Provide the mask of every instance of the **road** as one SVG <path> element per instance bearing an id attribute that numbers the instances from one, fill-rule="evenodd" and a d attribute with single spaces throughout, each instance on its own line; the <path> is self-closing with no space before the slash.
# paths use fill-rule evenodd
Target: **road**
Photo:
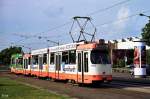
<path id="1" fill-rule="evenodd" d="M 117 81 L 113 81 L 113 82 L 109 84 L 105 83 L 95 87 L 89 86 L 88 85 L 80 87 L 81 86 L 74 86 L 71 84 L 66 83 L 62 82 L 54 82 L 47 80 L 43 80 L 35 78 L 30 77 L 26 77 L 22 75 L 18 75 L 7 73 L 1 73 L 0 76 L 4 76 L 9 78 L 15 80 L 19 81 L 21 83 L 32 86 L 39 88 L 41 88 L 49 91 L 55 93 L 59 94 L 68 95 L 73 98 L 82 99 L 121 99 L 119 98 L 126 99 L 149 99 L 150 95 L 150 86 L 147 84 L 142 84 L 142 85 L 138 83 L 123 82 Z"/>

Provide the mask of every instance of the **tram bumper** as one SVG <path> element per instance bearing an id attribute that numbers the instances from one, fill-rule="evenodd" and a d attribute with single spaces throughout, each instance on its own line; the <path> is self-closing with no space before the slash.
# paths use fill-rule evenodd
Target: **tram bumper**
<path id="1" fill-rule="evenodd" d="M 112 80 L 112 75 L 93 75 L 92 80 L 92 82 L 106 82 L 104 81 L 108 82 L 111 82 Z"/>

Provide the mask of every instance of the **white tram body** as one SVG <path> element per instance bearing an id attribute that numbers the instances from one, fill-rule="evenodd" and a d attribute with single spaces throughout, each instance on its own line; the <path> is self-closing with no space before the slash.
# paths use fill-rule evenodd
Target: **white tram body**
<path id="1" fill-rule="evenodd" d="M 112 79 L 111 65 L 109 59 L 108 49 L 106 45 L 105 44 L 101 45 L 96 43 L 89 43 L 87 44 L 82 42 L 80 43 L 74 43 L 63 45 L 42 49 L 37 50 L 33 50 L 31 53 L 32 57 L 32 61 L 31 74 L 38 76 L 45 77 L 49 77 L 55 79 L 66 80 L 70 80 L 74 81 L 78 83 L 90 83 L 98 81 L 105 81 L 103 80 L 111 81 Z"/>
<path id="2" fill-rule="evenodd" d="M 41 77 L 46 77 L 48 73 L 48 69 L 47 71 L 48 65 L 48 49 L 46 48 L 42 49 L 40 49 L 31 51 L 31 58 L 32 56 L 31 63 L 32 63 L 31 66 L 31 75 L 33 75 Z"/>
<path id="3" fill-rule="evenodd" d="M 24 75 L 28 75 L 31 74 L 31 54 L 26 53 L 26 54 L 23 55 L 23 73 Z"/>
<path id="4" fill-rule="evenodd" d="M 106 80 L 107 81 L 112 81 L 112 69 L 109 57 L 108 45 L 106 44 L 102 44 L 94 42 L 92 43 L 87 43 L 81 42 L 79 43 L 73 43 L 62 45 L 58 45 L 58 46 L 41 49 L 31 51 L 31 55 L 24 55 L 23 60 L 24 74 L 29 74 L 34 75 L 40 77 L 48 77 L 53 79 L 64 80 L 69 80 L 73 81 L 77 83 L 85 83 L 89 84 L 95 82 L 102 82 Z"/>

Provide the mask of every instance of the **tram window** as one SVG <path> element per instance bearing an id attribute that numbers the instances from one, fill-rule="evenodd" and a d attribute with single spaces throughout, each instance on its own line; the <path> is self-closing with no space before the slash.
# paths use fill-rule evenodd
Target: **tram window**
<path id="1" fill-rule="evenodd" d="M 28 59 L 28 63 L 30 66 L 31 62 L 31 57 L 29 57 Z"/>
<path id="2" fill-rule="evenodd" d="M 24 69 L 27 69 L 28 67 L 28 60 L 26 59 L 24 59 Z"/>
<path id="3" fill-rule="evenodd" d="M 76 51 L 74 50 L 70 51 L 69 52 L 69 64 L 75 64 L 76 62 Z"/>
<path id="4" fill-rule="evenodd" d="M 92 64 L 110 64 L 109 55 L 107 50 L 92 50 L 91 53 L 91 60 Z"/>
<path id="5" fill-rule="evenodd" d="M 34 55 L 32 59 L 33 59 L 33 64 L 38 64 L 38 55 Z"/>
<path id="6" fill-rule="evenodd" d="M 43 57 L 43 64 L 47 64 L 47 54 L 44 54 Z"/>
<path id="7" fill-rule="evenodd" d="M 84 71 L 87 72 L 88 72 L 88 52 L 85 52 L 84 55 Z"/>
<path id="8" fill-rule="evenodd" d="M 24 59 L 20 58 L 18 59 L 17 60 L 17 64 L 22 64 L 22 60 Z"/>
<path id="9" fill-rule="evenodd" d="M 11 64 L 13 64 L 13 59 L 11 57 Z"/>
<path id="10" fill-rule="evenodd" d="M 25 65 L 25 60 L 24 58 L 23 63 L 24 69 L 26 64 Z"/>
<path id="11" fill-rule="evenodd" d="M 78 53 L 78 71 L 81 72 L 81 53 Z"/>
<path id="12" fill-rule="evenodd" d="M 61 59 L 61 55 L 56 55 L 56 70 L 60 70 Z"/>
<path id="13" fill-rule="evenodd" d="M 16 65 L 17 68 L 22 68 L 23 63 L 23 59 L 22 58 L 18 58 L 17 60 L 16 58 L 16 63 L 17 67 Z"/>
<path id="14" fill-rule="evenodd" d="M 26 59 L 23 60 L 24 64 L 23 65 L 25 70 L 26 64 Z"/>
<path id="15" fill-rule="evenodd" d="M 26 61 L 26 67 L 25 67 L 27 70 L 29 62 L 27 58 Z"/>
<path id="16" fill-rule="evenodd" d="M 64 52 L 62 52 L 62 62 L 65 62 L 63 63 L 68 64 L 69 63 L 68 58 L 68 51 Z"/>
<path id="17" fill-rule="evenodd" d="M 40 55 L 39 58 L 39 69 L 43 69 L 43 61 L 42 63 L 43 59 L 42 55 Z"/>
<path id="18" fill-rule="evenodd" d="M 12 58 L 12 64 L 15 64 L 15 59 Z"/>
<path id="19" fill-rule="evenodd" d="M 50 58 L 50 64 L 54 64 L 54 53 L 51 53 Z"/>
<path id="20" fill-rule="evenodd" d="M 11 57 L 11 64 L 13 64 L 13 59 Z"/>

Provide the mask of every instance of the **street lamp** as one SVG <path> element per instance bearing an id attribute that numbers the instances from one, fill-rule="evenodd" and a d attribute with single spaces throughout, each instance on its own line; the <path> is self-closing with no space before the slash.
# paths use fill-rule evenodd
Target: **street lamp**
<path id="1" fill-rule="evenodd" d="M 145 16 L 145 17 L 149 18 L 149 22 L 150 20 L 150 16 L 146 15 L 142 13 L 138 14 L 141 16 Z"/>

